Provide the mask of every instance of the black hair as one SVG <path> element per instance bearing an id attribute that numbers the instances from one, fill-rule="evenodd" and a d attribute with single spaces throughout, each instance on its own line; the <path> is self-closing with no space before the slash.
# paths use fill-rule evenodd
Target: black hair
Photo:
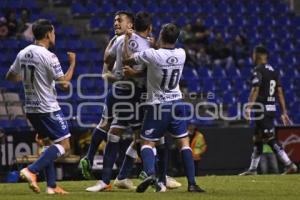
<path id="1" fill-rule="evenodd" d="M 268 55 L 269 53 L 267 49 L 263 46 L 261 45 L 259 45 L 254 48 L 254 52 L 257 54 Z"/>
<path id="2" fill-rule="evenodd" d="M 162 41 L 165 43 L 171 44 L 175 44 L 179 36 L 180 32 L 179 28 L 174 24 L 172 23 L 167 23 L 169 24 L 164 24 L 162 27 L 161 33 Z"/>
<path id="3" fill-rule="evenodd" d="M 149 28 L 152 23 L 152 17 L 149 13 L 141 11 L 142 12 L 138 12 L 135 16 L 135 20 L 134 25 L 135 30 L 139 32 L 146 31 L 148 27 Z"/>
<path id="4" fill-rule="evenodd" d="M 39 19 L 33 23 L 32 27 L 32 31 L 34 36 L 36 40 L 40 40 L 44 38 L 48 32 L 54 31 L 52 30 L 54 29 L 52 24 L 51 21 L 44 19 Z"/>
<path id="5" fill-rule="evenodd" d="M 115 14 L 115 16 L 120 15 L 126 15 L 130 21 L 134 24 L 134 20 L 135 21 L 133 13 L 132 13 L 128 11 L 120 10 L 122 11 L 117 11 Z"/>

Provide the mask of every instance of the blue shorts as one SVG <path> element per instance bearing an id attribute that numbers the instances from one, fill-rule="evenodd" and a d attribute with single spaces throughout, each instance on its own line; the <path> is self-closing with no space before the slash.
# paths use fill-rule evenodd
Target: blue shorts
<path id="1" fill-rule="evenodd" d="M 27 113 L 26 115 L 35 130 L 36 130 L 40 137 L 45 138 L 50 138 L 55 143 L 59 142 L 71 136 L 69 130 L 68 124 L 67 123 L 64 119 L 64 117 L 63 113 L 59 110 L 52 113 Z"/>
<path id="2" fill-rule="evenodd" d="M 133 96 L 129 98 L 123 99 L 119 99 L 118 103 L 121 103 L 117 106 L 115 106 L 115 110 L 114 108 L 115 113 L 111 126 L 111 128 L 115 128 L 126 129 L 130 127 L 134 130 L 137 130 L 141 128 L 141 126 L 143 118 L 142 109 L 140 105 L 141 101 L 141 97 L 144 91 L 146 90 L 138 88 L 135 88 L 135 90 Z M 130 94 L 132 92 L 130 89 L 130 92 L 127 91 L 126 95 Z"/>
<path id="3" fill-rule="evenodd" d="M 187 122 L 186 118 L 187 116 L 186 109 L 186 105 L 182 104 L 182 100 L 177 100 L 170 102 L 161 104 L 149 105 L 145 106 L 144 117 L 143 125 L 141 133 L 141 138 L 145 140 L 152 141 L 159 141 L 160 138 L 163 137 L 166 132 L 169 132 L 172 137 L 177 138 L 182 138 L 188 136 L 187 126 Z"/>

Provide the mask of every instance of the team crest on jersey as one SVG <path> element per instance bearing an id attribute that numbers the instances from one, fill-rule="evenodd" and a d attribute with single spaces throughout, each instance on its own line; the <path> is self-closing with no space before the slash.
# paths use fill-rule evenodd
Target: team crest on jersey
<path id="1" fill-rule="evenodd" d="M 138 44 L 135 40 L 130 40 L 128 44 L 131 49 L 137 49 L 139 45 Z"/>
<path id="2" fill-rule="evenodd" d="M 25 58 L 28 59 L 32 59 L 33 57 L 33 55 L 31 51 L 29 51 L 29 52 L 25 54 Z"/>
<path id="3" fill-rule="evenodd" d="M 178 63 L 178 59 L 176 57 L 172 56 L 170 57 L 165 61 L 169 64 L 174 64 Z"/>
<path id="4" fill-rule="evenodd" d="M 145 131 L 145 135 L 151 135 L 155 129 L 150 129 Z"/>

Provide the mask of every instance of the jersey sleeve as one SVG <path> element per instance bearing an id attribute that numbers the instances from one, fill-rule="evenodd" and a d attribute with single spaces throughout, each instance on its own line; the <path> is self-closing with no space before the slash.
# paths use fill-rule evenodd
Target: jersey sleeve
<path id="1" fill-rule="evenodd" d="M 20 57 L 19 59 L 20 55 L 21 54 L 18 54 L 15 60 L 11 66 L 10 67 L 9 72 L 11 72 L 15 74 L 19 74 L 21 71 Z"/>
<path id="2" fill-rule="evenodd" d="M 252 76 L 251 83 L 252 87 L 259 87 L 261 84 L 262 80 L 262 76 L 261 72 L 257 71 L 259 70 L 254 70 L 252 74 Z"/>
<path id="3" fill-rule="evenodd" d="M 145 67 L 145 66 L 153 61 L 153 50 L 151 49 L 147 49 L 147 50 L 139 52 L 134 53 L 133 56 L 134 59 L 136 63 L 141 65 Z"/>
<path id="4" fill-rule="evenodd" d="M 49 68 L 51 74 L 54 80 L 56 80 L 61 77 L 65 75 L 64 74 L 60 63 L 56 55 L 54 54 L 53 53 L 50 57 L 50 59 L 48 59 L 48 63 L 47 64 Z"/>

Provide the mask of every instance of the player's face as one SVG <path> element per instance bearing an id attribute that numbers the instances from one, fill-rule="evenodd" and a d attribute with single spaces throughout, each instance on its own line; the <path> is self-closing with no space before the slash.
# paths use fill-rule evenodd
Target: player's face
<path id="1" fill-rule="evenodd" d="M 252 60 L 254 64 L 257 64 L 257 56 L 255 52 L 253 52 L 252 55 Z"/>
<path id="2" fill-rule="evenodd" d="M 157 43 L 158 47 L 161 47 L 162 43 L 162 39 L 161 41 L 162 35 L 162 31 L 160 31 L 159 36 Z"/>
<path id="3" fill-rule="evenodd" d="M 115 34 L 117 35 L 121 35 L 125 33 L 127 29 L 132 29 L 133 25 L 130 21 L 126 15 L 122 14 L 120 15 L 116 15 L 114 21 L 114 26 Z"/>
<path id="4" fill-rule="evenodd" d="M 50 32 L 48 34 L 49 41 L 50 47 L 54 47 L 55 45 L 55 30 L 53 26 L 53 30 Z"/>

